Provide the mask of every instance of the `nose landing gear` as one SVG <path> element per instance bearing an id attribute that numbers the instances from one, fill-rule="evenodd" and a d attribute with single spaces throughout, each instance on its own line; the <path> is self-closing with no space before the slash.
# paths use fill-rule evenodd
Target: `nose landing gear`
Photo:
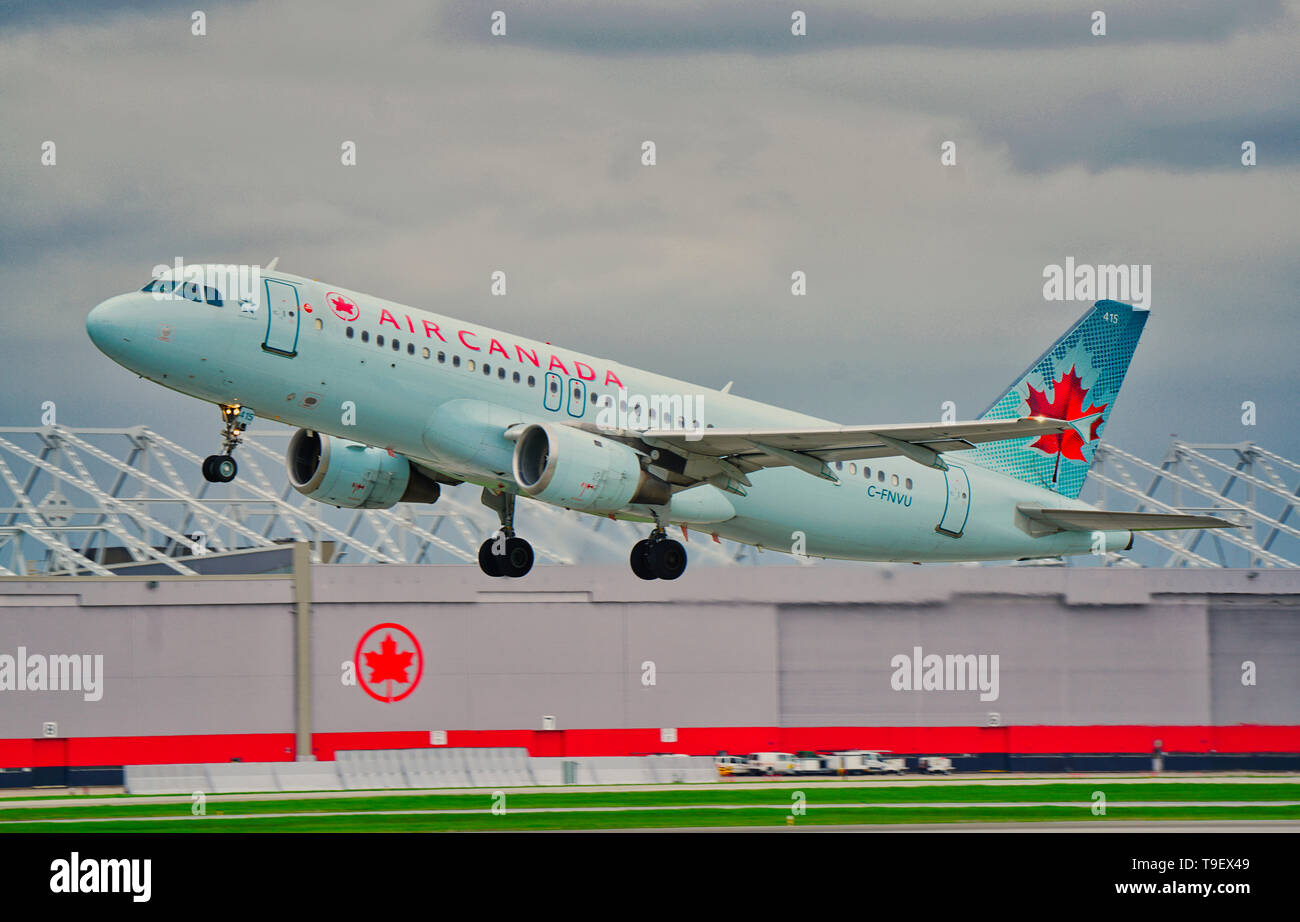
<path id="1" fill-rule="evenodd" d="M 534 555 L 530 544 L 525 540 L 516 536 L 513 527 L 513 517 L 515 502 L 515 494 L 505 493 L 496 494 L 484 487 L 481 499 L 483 504 L 497 511 L 501 524 L 500 530 L 481 545 L 478 556 L 481 569 L 487 576 L 519 578 L 527 574 L 533 565 Z"/>
<path id="2" fill-rule="evenodd" d="M 233 481 L 237 475 L 238 467 L 232 456 L 232 452 L 237 446 L 243 433 L 253 418 L 253 412 L 236 405 L 220 405 L 223 422 L 223 453 L 209 456 L 202 462 L 202 472 L 205 479 L 215 483 L 227 483 Z"/>

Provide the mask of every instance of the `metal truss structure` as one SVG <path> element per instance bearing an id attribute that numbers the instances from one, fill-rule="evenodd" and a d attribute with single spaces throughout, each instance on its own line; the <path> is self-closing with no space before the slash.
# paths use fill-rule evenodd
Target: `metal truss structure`
<path id="1" fill-rule="evenodd" d="M 194 556 L 245 548 L 273 548 L 290 539 L 311 542 L 314 560 L 348 563 L 476 562 L 478 545 L 498 528 L 495 514 L 481 505 L 477 486 L 446 488 L 436 505 L 402 504 L 386 510 L 336 510 L 303 497 L 290 487 L 282 469 L 289 429 L 247 432 L 239 451 L 240 476 L 230 484 L 213 485 L 200 477 L 201 456 L 147 428 L 53 428 L 0 428 L 0 478 L 8 498 L 0 498 L 0 575 L 91 573 L 111 575 L 114 563 L 155 562 L 178 574 L 192 574 Z M 1161 464 L 1153 464 L 1111 445 L 1099 446 L 1088 482 L 1094 504 L 1107 508 L 1117 498 L 1134 511 L 1207 512 L 1238 522 L 1240 529 L 1140 534 L 1138 540 L 1166 566 L 1300 567 L 1300 465 L 1252 443 L 1209 445 L 1175 441 Z M 520 503 L 515 525 L 533 544 L 540 563 L 624 562 L 631 545 L 645 534 L 645 526 L 556 509 L 540 503 Z M 695 532 L 688 545 L 695 563 L 705 566 L 758 562 L 756 550 Z M 1105 565 L 1138 566 L 1132 556 L 1104 554 Z"/>
<path id="2" fill-rule="evenodd" d="M 1204 444 L 1174 440 L 1160 465 L 1151 463 L 1111 445 L 1099 445 L 1087 483 L 1096 494 L 1092 501 L 1104 509 L 1116 493 L 1125 507 L 1140 512 L 1177 512 L 1213 514 L 1238 524 L 1240 528 L 1141 533 L 1137 540 L 1157 547 L 1164 567 L 1300 567 L 1300 523 L 1294 519 L 1300 499 L 1300 464 L 1249 442 L 1230 444 Z M 1111 553 L 1106 561 L 1110 566 L 1122 561 Z"/>
<path id="3" fill-rule="evenodd" d="M 145 427 L 120 428 L 0 427 L 0 575 L 111 574 L 114 562 L 157 562 L 176 574 L 191 575 L 194 556 L 246 548 L 273 548 L 289 540 L 310 541 L 315 562 L 368 563 L 476 562 L 479 544 L 499 527 L 495 513 L 481 505 L 478 486 L 445 487 L 436 505 L 400 504 L 387 510 L 336 510 L 294 492 L 282 470 L 290 429 L 246 432 L 238 452 L 239 476 L 230 484 L 212 484 L 200 477 L 201 456 Z M 632 543 L 645 536 L 646 527 L 557 509 L 541 503 L 519 503 L 515 527 L 532 541 L 539 564 L 600 560 L 625 562 Z M 697 531 L 687 545 L 699 565 L 725 565 L 752 561 L 753 549 L 730 542 L 714 543 Z"/>

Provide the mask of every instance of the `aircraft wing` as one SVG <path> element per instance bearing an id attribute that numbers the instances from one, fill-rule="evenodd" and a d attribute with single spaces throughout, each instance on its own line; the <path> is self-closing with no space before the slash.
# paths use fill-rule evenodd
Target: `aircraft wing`
<path id="1" fill-rule="evenodd" d="M 1234 523 L 1213 516 L 1172 513 L 1149 513 L 1051 508 L 1018 503 L 1016 510 L 1036 524 L 1048 528 L 1042 533 L 1061 531 L 1087 532 L 1113 530 L 1143 531 L 1207 528 L 1240 527 Z"/>
<path id="2" fill-rule="evenodd" d="M 607 436 L 645 443 L 652 448 L 666 449 L 687 460 L 684 470 L 677 472 L 691 479 L 708 480 L 727 490 L 738 491 L 740 485 L 750 486 L 745 474 L 769 467 L 792 466 L 833 482 L 839 480 L 826 462 L 904 456 L 930 467 L 947 468 L 939 456 L 940 452 L 965 450 L 983 442 L 1058 434 L 1076 428 L 1078 423 L 1043 417 L 1027 417 L 1022 419 L 852 427 L 784 429 L 697 429 L 601 430 Z"/>

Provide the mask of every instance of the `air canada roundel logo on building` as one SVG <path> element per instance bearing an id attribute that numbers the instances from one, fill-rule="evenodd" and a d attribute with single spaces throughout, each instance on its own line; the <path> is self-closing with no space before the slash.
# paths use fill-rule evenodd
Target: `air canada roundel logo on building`
<path id="1" fill-rule="evenodd" d="M 356 648 L 354 659 L 358 683 L 368 695 L 377 700 L 388 703 L 399 701 L 409 696 L 419 683 L 424 667 L 422 651 L 418 640 L 410 630 L 397 623 L 381 623 L 370 628 L 361 638 Z"/>

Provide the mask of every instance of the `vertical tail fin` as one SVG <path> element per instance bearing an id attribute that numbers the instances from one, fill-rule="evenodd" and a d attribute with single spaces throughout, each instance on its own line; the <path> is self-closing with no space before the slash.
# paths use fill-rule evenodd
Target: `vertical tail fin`
<path id="1" fill-rule="evenodd" d="M 1100 300 L 1022 374 L 978 419 L 998 420 L 1038 415 L 1074 421 L 1077 429 L 1062 434 L 990 443 L 962 453 L 978 464 L 1071 498 L 1078 497 L 1093 459 L 1093 453 L 1114 405 L 1149 312 L 1118 301 Z"/>

